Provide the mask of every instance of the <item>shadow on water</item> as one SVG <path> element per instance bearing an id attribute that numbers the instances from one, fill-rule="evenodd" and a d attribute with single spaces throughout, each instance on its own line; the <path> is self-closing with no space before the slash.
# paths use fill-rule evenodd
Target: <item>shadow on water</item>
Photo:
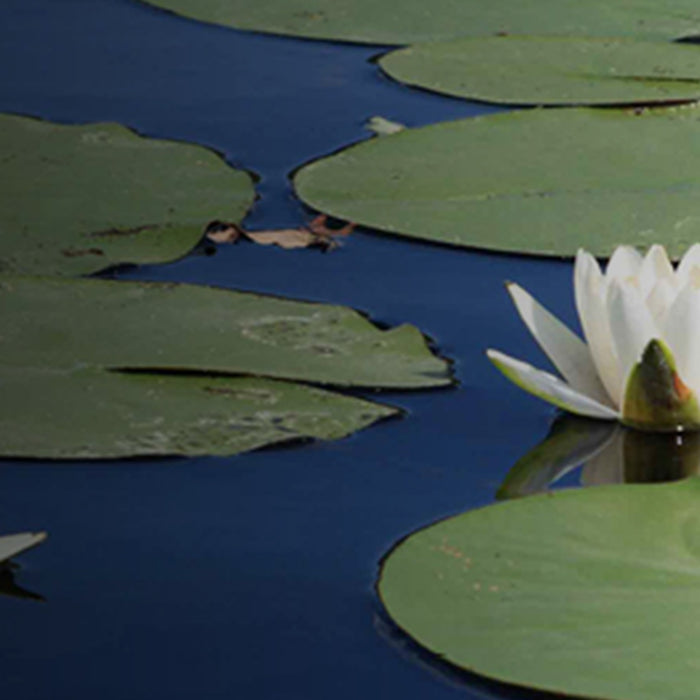
<path id="1" fill-rule="evenodd" d="M 15 563 L 6 563 L 0 564 L 0 595 L 20 599 L 44 602 L 46 599 L 41 595 L 26 589 L 17 584 L 15 578 L 17 573 L 19 573 L 19 568 Z"/>

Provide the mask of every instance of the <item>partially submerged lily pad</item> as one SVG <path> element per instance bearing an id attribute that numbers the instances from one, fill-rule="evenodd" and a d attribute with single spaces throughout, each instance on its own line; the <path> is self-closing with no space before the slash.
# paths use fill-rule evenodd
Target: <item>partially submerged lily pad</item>
<path id="1" fill-rule="evenodd" d="M 380 388 L 412 388 L 448 385 L 452 380 L 447 362 L 432 354 L 423 335 L 414 326 L 406 325 L 383 331 L 358 313 L 346 307 L 301 302 L 195 285 L 118 282 L 103 280 L 0 276 L 0 365 L 63 368 L 83 366 L 136 369 L 158 369 L 233 374 L 249 374 L 335 385 Z"/>
<path id="2" fill-rule="evenodd" d="M 154 263 L 170 261 L 188 253 L 203 235 L 208 224 L 214 220 L 239 221 L 253 201 L 254 192 L 250 176 L 227 165 L 220 156 L 200 146 L 145 138 L 118 124 L 59 125 L 12 115 L 0 115 L 0 179 L 3 183 L 3 195 L 0 204 L 0 271 L 11 272 L 74 275 L 89 274 L 120 263 Z"/>
<path id="3" fill-rule="evenodd" d="M 3 400 L 0 410 L 0 455 L 7 457 L 28 457 L 46 459 L 79 459 L 166 455 L 230 455 L 268 445 L 306 439 L 339 439 L 376 421 L 399 413 L 396 409 L 303 385 L 260 378 L 203 376 L 112 372 L 89 369 L 69 371 L 26 368 L 0 368 L 0 384 Z M 0 537 L 0 557 L 4 541 Z"/>
<path id="4" fill-rule="evenodd" d="M 415 45 L 384 55 L 379 63 L 390 76 L 404 83 L 456 96 L 496 103 L 553 105 L 654 103 L 700 99 L 700 47 L 693 44 L 606 38 L 513 36 L 464 37 L 453 41 Z"/>
<path id="5" fill-rule="evenodd" d="M 505 682 L 577 696 L 615 700 L 681 700 L 696 697 L 698 665 L 696 648 L 700 642 L 700 624 L 693 612 L 700 603 L 700 478 L 665 485 L 626 485 L 556 493 L 511 501 L 451 518 L 417 532 L 401 542 L 384 560 L 377 590 L 393 621 L 420 644 L 457 666 Z"/>
<path id="6" fill-rule="evenodd" d="M 600 109 L 532 110 L 487 116 L 405 130 L 394 135 L 371 139 L 305 166 L 296 174 L 295 185 L 300 198 L 317 210 L 389 232 L 447 244 L 544 255 L 573 255 L 584 241 L 587 250 L 606 257 L 619 243 L 645 246 L 652 242 L 664 244 L 675 258 L 700 238 L 700 109 L 698 105 L 660 109 Z"/>
<path id="7" fill-rule="evenodd" d="M 700 33 L 700 10 L 694 0 L 667 0 L 661 3 L 650 0 L 546 0 L 477 0 L 433 0 L 428 7 L 423 0 L 397 0 L 382 2 L 372 0 L 265 0 L 146 0 L 150 4 L 199 20 L 239 28 L 316 38 L 387 44 L 402 44 L 472 35 L 484 35 L 501 33 L 606 36 L 645 36 L 672 38 Z"/>

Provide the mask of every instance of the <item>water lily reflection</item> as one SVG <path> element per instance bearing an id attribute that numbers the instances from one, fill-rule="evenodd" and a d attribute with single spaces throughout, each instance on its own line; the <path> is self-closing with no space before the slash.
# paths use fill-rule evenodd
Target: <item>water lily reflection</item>
<path id="1" fill-rule="evenodd" d="M 609 420 L 618 419 L 627 425 L 649 431 L 676 431 L 700 428 L 700 245 L 696 244 L 689 249 L 675 270 L 671 264 L 664 248 L 658 245 L 652 246 L 644 258 L 630 246 L 617 247 L 603 275 L 594 257 L 582 250 L 577 254 L 574 271 L 574 288 L 577 308 L 586 342 L 578 337 L 518 285 L 510 284 L 508 288 L 518 311 L 530 331 L 565 380 L 494 350 L 488 350 L 488 357 L 507 377 L 526 390 L 572 413 Z"/>
<path id="2" fill-rule="evenodd" d="M 526 454 L 512 467 L 498 491 L 497 498 L 504 499 L 529 495 L 547 490 L 574 470 L 581 467 L 580 482 L 584 486 L 623 483 L 646 483 L 678 480 L 693 475 L 700 475 L 700 432 L 690 432 L 673 434 L 644 432 L 628 429 L 618 424 L 604 423 L 563 413 L 554 423 L 546 438 Z"/>

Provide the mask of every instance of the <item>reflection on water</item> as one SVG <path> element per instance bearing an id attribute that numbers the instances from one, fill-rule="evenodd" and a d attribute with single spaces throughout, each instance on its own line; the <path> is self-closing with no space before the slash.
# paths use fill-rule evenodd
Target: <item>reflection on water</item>
<path id="1" fill-rule="evenodd" d="M 557 418 L 545 439 L 521 458 L 510 470 L 497 493 L 497 499 L 507 499 L 542 492 L 576 468 L 581 467 L 580 482 L 583 486 L 623 483 L 649 483 L 679 480 L 688 476 L 700 474 L 700 432 L 688 432 L 675 434 L 643 432 L 625 428 L 618 424 L 591 420 L 567 414 Z"/>
<path id="2" fill-rule="evenodd" d="M 20 567 L 10 563 L 0 564 L 0 595 L 16 598 L 45 602 L 45 598 L 39 594 L 23 588 L 15 582 L 15 571 Z"/>

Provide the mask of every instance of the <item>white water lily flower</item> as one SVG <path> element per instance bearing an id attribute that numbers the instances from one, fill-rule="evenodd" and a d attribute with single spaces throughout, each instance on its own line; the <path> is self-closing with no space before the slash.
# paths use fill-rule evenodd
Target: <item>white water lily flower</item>
<path id="1" fill-rule="evenodd" d="M 565 380 L 494 350 L 487 350 L 488 357 L 507 377 L 526 390 L 572 413 L 602 419 L 618 419 L 625 424 L 645 430 L 670 431 L 700 428 L 700 411 L 697 398 L 700 394 L 700 244 L 695 244 L 687 251 L 675 271 L 662 245 L 654 245 L 643 258 L 633 247 L 623 246 L 616 248 L 604 275 L 593 256 L 580 249 L 576 257 L 574 279 L 576 305 L 586 341 L 585 343 L 517 284 L 509 284 L 508 289 L 519 313 L 529 330 Z"/>

